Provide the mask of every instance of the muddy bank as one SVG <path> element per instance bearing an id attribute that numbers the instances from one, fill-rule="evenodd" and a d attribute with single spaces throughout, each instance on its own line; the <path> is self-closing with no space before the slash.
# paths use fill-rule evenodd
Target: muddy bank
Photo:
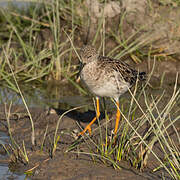
<path id="1" fill-rule="evenodd" d="M 39 98 L 43 101 L 42 97 L 46 98 L 50 91 L 53 96 L 50 96 L 50 100 L 52 97 L 58 100 L 45 108 L 40 107 L 33 107 L 29 109 L 35 126 L 35 133 L 36 143 L 35 147 L 32 147 L 31 136 L 32 131 L 31 126 L 30 119 L 24 106 L 22 105 L 14 105 L 10 107 L 8 102 L 5 112 L 5 101 L 0 107 L 0 132 L 4 132 L 8 134 L 7 113 L 10 109 L 10 128 L 13 138 L 22 150 L 23 140 L 25 145 L 29 160 L 28 164 L 23 158 L 12 164 L 12 160 L 15 160 L 12 153 L 10 158 L 6 160 L 9 164 L 9 169 L 18 173 L 22 174 L 26 171 L 32 169 L 31 179 L 58 179 L 133 179 L 161 179 L 162 175 L 168 178 L 170 178 L 163 169 L 156 172 L 152 172 L 153 169 L 159 165 L 156 159 L 151 155 L 149 158 L 147 166 L 142 172 L 131 167 L 130 163 L 126 161 L 121 161 L 119 164 L 122 170 L 114 169 L 111 163 L 107 162 L 104 164 L 101 159 L 85 154 L 86 151 L 88 153 L 95 148 L 88 148 L 87 143 L 81 142 L 78 147 L 69 152 L 66 152 L 75 141 L 75 137 L 80 130 L 78 124 L 84 127 L 88 124 L 95 115 L 94 108 L 91 97 L 87 98 L 83 98 L 76 96 L 72 97 L 62 97 L 68 94 L 62 94 L 62 90 L 60 87 L 58 93 L 55 87 L 55 93 L 60 95 L 55 98 L 53 91 L 52 84 L 47 90 L 47 95 L 45 94 Z M 165 91 L 164 99 L 158 104 L 158 108 L 162 109 L 167 103 L 172 94 L 174 86 L 176 74 L 179 70 L 179 62 L 168 61 L 170 62 L 157 62 L 150 82 L 152 87 L 146 87 L 146 93 L 155 97 L 160 96 Z M 84 109 L 71 111 L 63 117 L 59 125 L 58 134 L 60 137 L 59 141 L 57 145 L 57 149 L 53 156 L 52 155 L 53 141 L 54 135 L 59 118 L 63 113 L 72 108 L 87 104 L 88 106 Z M 105 100 L 108 106 L 108 111 L 111 122 L 108 125 L 108 133 L 114 128 L 115 118 L 115 108 L 109 100 Z M 142 63 L 136 68 L 151 72 L 152 67 L 152 63 Z M 127 93 L 120 98 L 120 102 L 124 104 L 127 108 L 130 101 L 130 97 L 129 93 Z M 163 160 L 164 156 L 158 145 L 155 145 L 153 149 Z M 100 138 L 99 130 L 93 132 L 92 137 L 97 143 Z M 160 69 L 163 69 L 165 73 L 162 85 L 160 83 L 162 76 Z M 71 86 L 63 86 L 63 92 L 68 92 Z M 105 121 L 104 116 L 103 111 L 100 122 L 102 125 Z M 170 129 L 171 138 L 174 138 L 174 133 L 172 129 Z M 98 126 L 98 122 L 91 127 L 95 130 Z M 174 108 L 178 111 L 178 101 Z M 179 124 L 177 123 L 177 129 L 179 132 Z M 143 97 L 138 101 L 143 102 Z M 30 99 L 32 94 L 37 95 L 37 93 L 31 93 Z M 47 103 L 47 98 L 43 100 Z M 141 116 L 137 112 L 136 116 Z M 84 152 L 84 154 L 78 153 L 76 152 Z M 36 97 L 31 99 L 36 99 L 40 96 Z M 178 88 L 179 86 L 179 78 L 178 80 Z M 89 141 L 87 137 L 85 141 Z M 144 127 L 145 130 L 148 127 Z"/>
<path id="2" fill-rule="evenodd" d="M 54 107 L 50 108 L 34 107 L 30 108 L 30 111 L 35 127 L 36 146 L 32 147 L 31 138 L 31 132 L 32 134 L 30 119 L 24 106 L 22 105 L 15 105 L 10 108 L 9 104 L 6 107 L 6 112 L 5 109 L 5 104 L 0 105 L 0 132 L 8 133 L 7 117 L 6 115 L 9 110 L 10 109 L 10 129 L 13 137 L 16 142 L 23 150 L 23 140 L 24 142 L 29 160 L 29 164 L 21 157 L 15 164 L 11 162 L 15 159 L 12 152 L 11 158 L 7 159 L 10 170 L 20 174 L 32 169 L 32 174 L 29 179 L 109 179 L 156 179 L 160 179 L 163 177 L 170 179 L 169 175 L 162 169 L 155 172 L 151 171 L 159 165 L 159 164 L 154 156 L 151 154 L 148 160 L 147 167 L 141 172 L 132 167 L 128 161 L 121 161 L 119 164 L 122 170 L 115 170 L 110 162 L 103 163 L 101 158 L 91 156 L 85 153 L 92 153 L 97 151 L 89 141 L 90 148 L 85 142 L 81 142 L 78 147 L 69 152 L 67 152 L 70 146 L 74 143 L 77 132 L 80 132 L 79 123 L 83 128 L 88 124 L 95 115 L 94 109 L 91 97 L 87 100 L 79 97 L 71 98 L 63 98 L 58 96 L 59 100 L 53 105 Z M 152 87 L 146 87 L 146 93 L 155 97 L 160 96 L 165 91 L 164 99 L 158 104 L 158 109 L 163 109 L 168 102 L 173 90 L 178 64 L 174 62 L 169 62 L 169 67 L 166 62 L 164 67 L 163 63 L 157 63 L 152 78 L 151 83 Z M 52 157 L 53 139 L 59 117 L 65 112 L 70 109 L 85 104 L 89 105 L 83 110 L 75 110 L 63 116 L 59 126 L 58 133 L 60 138 L 58 142 L 56 151 Z M 115 107 L 107 99 L 109 117 L 111 121 L 108 124 L 108 133 L 114 128 L 115 118 Z M 124 95 L 120 100 L 127 108 L 130 101 L 130 96 L 128 92 Z M 158 142 L 153 149 L 158 156 L 163 159 L 164 157 L 162 150 L 159 147 Z M 93 139 L 96 143 L 100 138 L 99 130 L 98 129 L 91 134 Z M 163 67 L 165 74 L 164 83 L 160 86 L 161 75 L 159 70 Z M 100 119 L 101 124 L 106 123 L 102 111 L 102 115 Z M 147 64 L 141 64 L 139 68 L 147 70 Z M 171 138 L 175 138 L 172 127 L 169 132 L 170 132 Z M 99 127 L 97 122 L 92 128 L 93 130 Z M 174 111 L 178 111 L 178 102 L 176 103 Z M 180 130 L 178 122 L 176 125 L 178 131 Z M 138 101 L 143 102 L 143 97 Z M 69 105 L 64 105 L 69 101 Z M 103 133 L 105 132 L 105 128 L 103 128 Z M 137 111 L 137 116 L 140 116 Z M 86 142 L 89 140 L 86 137 Z M 179 80 L 178 82 L 178 88 L 179 86 Z M 148 127 L 142 127 L 145 129 Z"/>
<path id="3" fill-rule="evenodd" d="M 69 152 L 65 152 L 75 141 L 76 134 L 80 131 L 78 123 L 84 128 L 87 124 L 96 115 L 90 94 L 87 101 L 80 98 L 81 93 L 73 85 L 66 87 L 62 84 L 57 87 L 53 84 L 43 88 L 47 90 L 41 97 L 35 86 L 31 93 L 21 87 L 24 95 L 29 98 L 28 104 L 35 127 L 35 131 L 36 145 L 32 147 L 31 138 L 32 130 L 29 116 L 24 105 L 16 105 L 12 97 L 13 106 L 10 109 L 10 129 L 8 129 L 7 118 L 8 117 L 9 103 L 8 99 L 11 94 L 2 94 L 0 109 L 0 131 L 8 134 L 8 130 L 10 130 L 14 139 L 23 151 L 23 143 L 25 146 L 30 163 L 27 163 L 19 151 L 14 151 L 8 146 L 11 156 L 5 160 L 9 165 L 9 170 L 22 174 L 30 169 L 32 172 L 31 179 L 133 179 L 171 179 L 163 168 L 156 172 L 152 172 L 159 164 L 154 156 L 150 155 L 147 165 L 142 172 L 131 167 L 131 162 L 122 160 L 119 164 L 122 170 L 114 169 L 111 162 L 107 161 L 103 162 L 102 158 L 87 154 L 92 153 L 98 154 L 97 149 L 88 138 L 81 142 L 76 148 Z M 155 67 L 151 81 L 151 86 L 148 86 L 145 90 L 148 97 L 159 97 L 164 93 L 163 99 L 158 104 L 158 110 L 161 111 L 167 104 L 173 92 L 175 81 L 176 73 L 180 73 L 179 49 L 180 43 L 179 7 L 161 3 L 156 1 L 134 0 L 127 0 L 120 3 L 114 1 L 109 2 L 105 5 L 96 0 L 92 4 L 87 0 L 82 4 L 83 8 L 78 5 L 74 9 L 78 8 L 77 14 L 82 20 L 75 30 L 74 39 L 75 47 L 80 47 L 85 43 L 90 43 L 94 41 L 96 47 L 100 47 L 104 41 L 105 47 L 105 54 L 112 53 L 108 55 L 115 57 L 116 54 L 126 49 L 126 45 L 136 42 L 134 45 L 138 45 L 133 51 L 126 50 L 131 56 L 127 62 L 133 66 L 135 65 L 133 57 L 137 57 L 143 63 L 137 64 L 137 68 L 151 74 L 153 64 L 153 59 L 155 59 Z M 43 49 L 48 49 L 54 52 L 53 47 L 61 45 L 55 43 L 54 37 L 56 37 L 49 26 L 45 28 L 42 24 L 42 29 L 37 32 L 33 38 L 33 42 L 37 43 L 36 47 L 38 51 L 36 55 Z M 70 109 L 82 105 L 88 105 L 83 109 L 71 111 L 63 117 L 60 123 L 57 134 L 59 139 L 55 153 L 52 155 L 54 139 L 54 135 L 59 117 L 65 112 Z M 115 122 L 115 109 L 112 102 L 107 100 L 110 123 L 108 123 L 108 133 L 110 134 Z M 38 77 L 43 81 L 55 78 L 68 82 L 67 77 L 58 77 L 55 71 L 59 68 L 59 63 L 58 66 L 50 71 L 50 78 L 43 74 Z M 76 17 L 76 13 L 62 18 L 61 23 L 63 28 L 67 26 L 67 33 L 71 32 L 72 21 L 72 17 Z M 65 53 L 70 44 L 63 46 L 59 57 L 63 68 L 71 55 Z M 127 93 L 119 99 L 122 106 L 123 112 L 127 112 L 131 99 L 130 95 Z M 93 127 L 92 139 L 98 144 L 100 136 L 99 126 L 97 122 Z M 68 70 L 73 71 L 69 76 L 75 79 L 73 74 L 76 70 L 78 57 L 72 51 L 72 67 Z M 45 67 L 58 57 L 48 54 L 42 61 L 42 66 Z M 158 143 L 156 143 L 153 150 L 164 163 L 164 155 Z M 180 103 L 178 98 L 175 103 L 173 113 L 168 115 L 173 119 L 178 115 Z M 17 70 L 21 69 L 25 62 L 30 58 L 22 55 L 23 56 L 17 60 Z M 105 23 L 99 33 L 96 41 L 93 40 L 96 35 L 102 16 L 104 19 Z M 22 78 L 23 73 L 26 77 L 28 72 L 31 72 L 28 65 L 19 76 L 19 77 L 28 81 L 27 77 Z M 39 66 L 35 66 L 35 74 L 29 74 L 28 78 L 33 79 L 36 75 L 40 73 Z M 174 142 L 178 143 L 178 139 L 175 138 L 173 128 L 168 128 L 171 138 L 174 138 Z M 61 42 L 66 42 L 68 39 L 64 33 L 64 29 L 61 29 Z M 146 111 L 146 108 L 143 96 L 138 100 Z M 106 122 L 103 111 L 100 120 L 100 125 Z M 32 33 L 28 34 L 30 28 L 25 28 L 28 40 Z M 30 64 L 40 56 L 36 56 L 30 59 Z M 115 52 L 108 52 L 116 47 L 120 47 Z M 137 110 L 136 117 L 141 117 L 142 114 Z M 15 53 L 20 45 L 16 41 Z M 75 97 L 61 98 L 64 96 L 73 96 L 76 94 L 76 100 Z M 149 127 L 144 125 L 142 130 L 145 131 Z M 177 82 L 178 89 L 180 86 L 180 77 Z M 179 126 L 178 122 L 175 126 L 179 133 Z M 101 129 L 105 135 L 105 124 Z M 106 37 L 101 36 L 101 31 L 105 33 Z M 6 154 L 5 150 L 1 150 L 1 154 Z M 5 43 L 10 38 L 8 33 Z M 14 63 L 14 55 L 10 61 Z M 0 79 L 5 78 L 0 73 Z M 5 72 L 6 77 L 6 68 L 0 72 Z M 45 17 L 50 13 L 45 12 Z M 9 46 L 13 49 L 13 43 Z M 1 62 L 7 62 L 2 58 Z M 24 40 L 24 44 L 29 43 Z M 14 159 L 17 155 L 19 159 Z M 31 104 L 31 100 L 35 102 Z M 50 106 L 52 111 L 49 111 Z M 18 77 L 18 70 L 16 76 Z"/>
<path id="4" fill-rule="evenodd" d="M 60 136 L 60 138 L 57 149 L 53 157 L 50 157 L 50 153 L 52 149 L 53 137 L 59 116 L 58 114 L 47 114 L 47 110 L 39 108 L 31 108 L 30 110 L 35 126 L 36 145 L 32 151 L 31 138 L 31 128 L 30 121 L 23 106 L 13 106 L 10 113 L 14 113 L 10 118 L 11 130 L 13 137 L 16 141 L 22 148 L 22 144 L 24 140 L 29 160 L 29 164 L 24 164 L 19 162 L 14 164 L 9 160 L 9 168 L 18 173 L 22 173 L 34 167 L 31 179 L 99 179 L 157 179 L 157 180 L 161 178 L 161 172 L 152 173 L 152 169 L 156 167 L 157 163 L 152 158 L 153 162 L 149 162 L 148 167 L 142 172 L 130 167 L 130 163 L 122 161 L 120 164 L 121 170 L 116 170 L 112 167 L 107 164 L 104 164 L 97 158 L 94 162 L 91 156 L 78 154 L 71 152 L 66 153 L 66 151 L 75 140 L 72 134 L 73 130 L 77 129 L 76 119 L 67 116 L 78 116 L 78 113 L 75 112 L 64 117 L 60 124 L 58 133 Z M 2 104 L 0 108 L 1 110 L 1 121 L 0 131 L 7 132 L 6 121 L 3 117 L 4 111 L 4 107 Z M 86 144 L 82 143 L 79 150 L 81 152 L 90 152 Z M 42 153 L 41 150 L 40 152 L 44 134 L 47 127 L 47 134 Z M 88 123 L 80 123 L 85 126 Z M 94 129 L 97 125 L 93 126 Z M 15 115 L 18 113 L 19 116 Z M 99 135 L 96 136 L 99 138 Z M 60 114 L 63 112 L 59 112 Z"/>

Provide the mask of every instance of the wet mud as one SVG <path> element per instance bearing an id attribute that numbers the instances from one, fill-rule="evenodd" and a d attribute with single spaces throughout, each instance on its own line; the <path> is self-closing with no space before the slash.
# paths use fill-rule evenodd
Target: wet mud
<path id="1" fill-rule="evenodd" d="M 157 161 L 153 155 L 150 155 L 147 166 L 142 172 L 132 167 L 129 162 L 121 161 L 119 164 L 122 170 L 114 169 L 111 163 L 104 163 L 98 158 L 94 158 L 90 155 L 76 152 L 90 152 L 90 149 L 95 147 L 88 148 L 87 143 L 81 142 L 79 146 L 71 151 L 67 152 L 69 148 L 76 140 L 77 133 L 81 130 L 79 126 L 84 127 L 88 124 L 95 115 L 94 107 L 91 96 L 87 97 L 78 96 L 71 96 L 71 90 L 69 95 L 62 94 L 62 96 L 56 97 L 57 101 L 53 101 L 47 105 L 47 101 L 50 101 L 45 94 L 40 99 L 46 106 L 39 105 L 30 107 L 30 113 L 34 122 L 35 130 L 36 145 L 32 147 L 31 138 L 32 131 L 30 119 L 24 106 L 25 105 L 19 104 L 10 106 L 10 103 L 3 103 L 0 107 L 0 131 L 8 134 L 7 113 L 10 110 L 10 130 L 14 139 L 21 149 L 23 149 L 23 141 L 29 158 L 29 163 L 26 163 L 24 159 L 19 160 L 15 163 L 12 162 L 13 158 L 13 154 L 9 157 L 3 149 L 1 149 L 1 154 L 6 154 L 6 162 L 12 172 L 22 174 L 32 169 L 32 173 L 29 179 L 79 179 L 116 179 L 160 179 L 163 177 L 170 179 L 169 175 L 162 169 L 156 172 L 151 171 L 159 165 Z M 167 68 L 167 61 L 164 67 L 160 62 L 156 67 L 150 83 L 151 82 L 152 87 L 147 87 L 146 91 L 149 95 L 157 96 L 161 95 L 164 90 L 165 92 L 165 96 L 159 105 L 159 108 L 163 107 L 167 104 L 168 100 L 172 94 L 174 86 L 177 69 L 177 64 L 170 62 Z M 63 113 L 72 108 L 87 105 L 79 110 L 74 110 L 64 115 L 59 124 L 58 133 L 59 139 L 55 153 L 52 155 L 53 140 L 58 120 Z M 111 101 L 106 100 L 107 108 L 111 122 L 108 125 L 108 133 L 114 128 L 115 118 L 115 107 Z M 98 127 L 100 126 L 96 123 L 92 125 L 93 132 L 92 137 L 97 142 L 100 137 Z M 120 98 L 120 102 L 124 103 L 127 107 L 131 97 L 128 92 Z M 167 69 L 163 83 L 160 87 L 160 73 L 158 73 L 161 68 Z M 163 159 L 163 153 L 159 147 L 158 142 L 153 149 L 159 157 Z M 103 109 L 101 109 L 103 115 L 99 118 L 102 125 L 105 121 Z M 173 129 L 170 128 L 169 133 L 173 139 L 174 135 Z M 175 125 L 179 133 L 180 130 L 180 125 L 178 121 Z M 180 102 L 177 102 L 175 106 L 175 111 L 178 110 Z M 140 69 L 145 69 L 147 64 L 141 65 Z M 144 129 L 145 131 L 148 127 L 148 124 Z M 177 86 L 180 87 L 179 80 Z M 106 131 L 102 128 L 103 133 Z M 67 86 L 70 90 L 71 86 Z M 50 87 L 52 94 L 54 93 Z M 139 100 L 143 102 L 143 98 Z"/>

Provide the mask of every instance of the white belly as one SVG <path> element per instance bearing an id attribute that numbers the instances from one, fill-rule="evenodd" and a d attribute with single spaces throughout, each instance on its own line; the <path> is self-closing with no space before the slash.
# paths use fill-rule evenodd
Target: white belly
<path id="1" fill-rule="evenodd" d="M 109 97 L 117 99 L 118 98 L 127 91 L 130 86 L 131 85 L 123 80 L 122 81 L 121 74 L 116 71 L 110 72 L 112 71 L 108 71 L 102 70 L 100 71 L 96 69 L 96 65 L 89 64 L 85 66 L 81 72 L 81 78 L 84 83 L 88 88 L 91 92 L 97 96 L 102 97 Z M 91 65 L 93 66 L 90 66 Z"/>
<path id="2" fill-rule="evenodd" d="M 119 85 L 118 89 L 117 86 L 113 86 L 111 82 L 107 82 L 102 85 L 102 86 L 91 88 L 91 91 L 96 95 L 101 97 L 105 97 L 118 98 L 128 90 L 128 86 L 127 84 L 123 84 Z"/>

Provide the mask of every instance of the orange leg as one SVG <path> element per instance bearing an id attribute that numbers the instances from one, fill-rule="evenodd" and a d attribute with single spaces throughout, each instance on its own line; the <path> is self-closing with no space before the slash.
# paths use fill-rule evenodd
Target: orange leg
<path id="1" fill-rule="evenodd" d="M 90 136 L 91 134 L 91 126 L 97 119 L 97 117 L 98 119 L 100 115 L 99 104 L 99 98 L 96 97 L 96 108 L 97 106 L 96 113 L 96 117 L 94 117 L 92 121 L 87 125 L 83 131 L 78 134 L 78 136 L 80 136 L 84 135 L 84 133 L 88 130 Z"/>
<path id="2" fill-rule="evenodd" d="M 119 103 L 120 102 L 116 101 L 117 110 L 116 115 L 116 121 L 114 131 L 115 136 L 116 136 L 119 125 L 120 117 Z"/>

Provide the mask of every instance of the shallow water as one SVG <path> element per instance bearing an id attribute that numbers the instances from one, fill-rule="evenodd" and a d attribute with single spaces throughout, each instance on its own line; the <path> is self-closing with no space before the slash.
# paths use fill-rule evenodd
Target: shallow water
<path id="1" fill-rule="evenodd" d="M 24 180 L 26 176 L 27 175 L 22 174 L 18 174 L 10 171 L 8 165 L 7 156 L 8 155 L 0 152 L 0 178 L 1 180 L 5 180 L 9 179 L 13 180 L 17 179 L 15 180 Z M 10 143 L 9 138 L 5 133 L 1 132 L 0 133 L 0 142 L 1 146 L 2 144 L 4 145 Z M 0 151 L 1 149 L 3 147 L 0 147 Z"/>
<path id="2" fill-rule="evenodd" d="M 4 1 L 6 0 L 2 0 L 0 3 L 0 7 L 1 7 L 5 8 L 9 6 L 9 4 L 11 4 L 18 7 L 19 8 L 27 8 L 30 4 L 30 2 L 26 1 L 28 2 L 24 1 L 20 1 L 8 0 Z"/>
<path id="3" fill-rule="evenodd" d="M 34 107 L 46 108 L 47 107 L 59 108 L 64 109 L 68 109 L 74 107 L 90 104 L 89 99 L 79 95 L 72 95 L 73 92 L 73 94 L 77 94 L 72 86 L 67 84 L 63 84 L 59 85 L 50 83 L 48 87 L 39 87 L 41 88 L 25 86 L 21 87 L 21 89 L 27 104 L 29 108 Z M 7 162 L 8 157 L 7 154 L 2 153 L 2 155 L 0 152 L 0 179 L 4 180 L 7 179 L 15 179 L 22 180 L 26 178 L 26 175 L 19 173 L 11 172 L 11 171 L 8 166 L 8 160 Z M 19 94 L 18 94 L 12 90 L 6 87 L 1 86 L 0 89 L 0 104 L 9 104 L 12 102 L 13 105 L 22 105 L 24 106 L 22 99 Z M 6 133 L 2 132 L 0 132 L 0 144 L 5 145 L 5 144 L 9 144 L 10 142 L 9 138 Z"/>
<path id="4" fill-rule="evenodd" d="M 17 174 L 13 172 L 10 171 L 8 167 L 8 164 L 4 164 L 0 162 L 0 173 L 1 171 L 0 175 L 0 179 L 3 180 L 11 179 L 12 180 L 24 180 L 26 176 L 27 175 L 21 174 Z"/>
<path id="5" fill-rule="evenodd" d="M 85 97 L 80 94 L 76 88 L 70 84 L 62 83 L 61 84 L 49 83 L 49 84 L 42 87 L 38 87 L 30 86 L 29 85 L 20 87 L 21 90 L 24 98 L 29 108 L 30 107 L 39 107 L 44 108 L 48 106 L 48 107 L 52 107 L 56 108 L 60 105 L 61 107 L 65 106 L 74 107 L 85 105 L 86 105 L 93 102 L 92 101 L 91 97 Z M 6 87 L 0 86 L 0 104 L 8 104 L 13 101 L 13 105 L 22 105 L 24 104 L 22 99 L 21 96 L 14 91 Z"/>

